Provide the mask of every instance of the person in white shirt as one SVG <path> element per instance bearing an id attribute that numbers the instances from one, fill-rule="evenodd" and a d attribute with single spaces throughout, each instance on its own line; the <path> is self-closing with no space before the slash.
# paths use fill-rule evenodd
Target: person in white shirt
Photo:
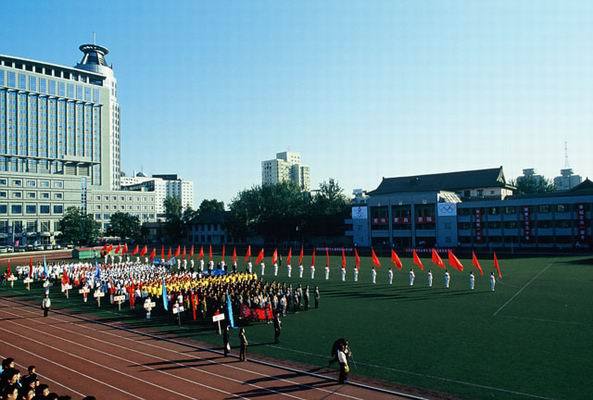
<path id="1" fill-rule="evenodd" d="M 299 267 L 299 278 L 301 279 L 303 278 L 303 274 L 304 268 L 302 264 L 299 264 L 298 269 Z"/>
<path id="2" fill-rule="evenodd" d="M 345 346 L 343 343 L 339 348 L 337 354 L 338 361 L 340 365 L 340 369 L 338 382 L 339 384 L 343 384 L 347 381 L 348 377 L 349 369 L 348 361 L 345 350 Z"/>
<path id="3" fill-rule="evenodd" d="M 415 274 L 412 268 L 410 268 L 409 275 L 409 286 L 413 286 L 414 285 L 415 275 Z"/>
<path id="4" fill-rule="evenodd" d="M 469 284 L 470 290 L 474 290 L 475 286 L 475 277 L 472 270 L 469 275 Z"/>
<path id="5" fill-rule="evenodd" d="M 273 264 L 274 270 L 274 276 L 277 277 L 278 273 L 278 264 L 276 263 Z"/>
<path id="6" fill-rule="evenodd" d="M 311 277 L 312 281 L 313 280 L 315 275 L 315 267 L 316 266 L 312 265 L 310 267 Z"/>
<path id="7" fill-rule="evenodd" d="M 388 271 L 388 281 L 389 285 L 392 285 L 393 283 L 393 276 L 394 276 L 392 268 L 390 267 Z"/>
<path id="8" fill-rule="evenodd" d="M 428 283 L 428 287 L 432 287 L 433 283 L 433 276 L 431 270 L 429 269 L 427 276 Z"/>
<path id="9" fill-rule="evenodd" d="M 445 288 L 449 288 L 450 286 L 450 275 L 448 271 L 446 269 L 445 275 L 444 273 L 444 278 Z"/>
<path id="10" fill-rule="evenodd" d="M 287 267 L 288 277 L 291 278 L 291 269 L 292 269 L 290 264 L 287 264 Z"/>
<path id="11" fill-rule="evenodd" d="M 354 282 L 358 282 L 359 269 L 358 268 L 354 268 Z"/>
<path id="12" fill-rule="evenodd" d="M 249 274 L 252 274 L 253 266 L 251 261 L 250 260 L 247 264 L 247 270 Z"/>
<path id="13" fill-rule="evenodd" d="M 199 261 L 199 268 L 202 273 L 204 270 L 204 261 L 205 260 L 201 259 Z"/>
<path id="14" fill-rule="evenodd" d="M 373 265 L 371 272 L 372 283 L 375 284 L 376 284 L 376 277 L 377 273 L 374 266 Z"/>
<path id="15" fill-rule="evenodd" d="M 490 288 L 493 293 L 495 291 L 496 279 L 494 273 L 495 272 L 491 272 L 489 279 L 490 284 Z"/>
<path id="16" fill-rule="evenodd" d="M 341 278 L 342 282 L 345 282 L 346 278 L 346 269 L 347 268 L 343 267 L 341 269 Z"/>
<path id="17" fill-rule="evenodd" d="M 265 274 L 265 267 L 266 267 L 264 262 L 261 262 L 260 266 L 261 276 L 264 276 Z"/>
<path id="18" fill-rule="evenodd" d="M 45 296 L 43 300 L 42 301 L 42 308 L 44 312 L 44 317 L 47 317 L 51 306 L 51 301 L 48 294 L 45 294 Z"/>
<path id="19" fill-rule="evenodd" d="M 329 280 L 330 270 L 329 266 L 326 266 L 325 269 L 325 280 Z"/>

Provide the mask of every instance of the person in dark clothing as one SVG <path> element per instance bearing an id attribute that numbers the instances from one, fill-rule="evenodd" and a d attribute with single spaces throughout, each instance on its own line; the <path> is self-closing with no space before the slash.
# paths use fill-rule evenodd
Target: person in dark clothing
<path id="1" fill-rule="evenodd" d="M 230 348 L 229 335 L 230 329 L 229 325 L 226 325 L 225 329 L 223 331 L 223 338 L 224 356 L 227 357 L 230 351 L 231 347 Z"/>
<path id="2" fill-rule="evenodd" d="M 246 351 L 248 344 L 244 328 L 241 328 L 239 332 L 240 342 L 240 358 L 239 356 L 240 361 L 246 361 Z"/>
<path id="3" fill-rule="evenodd" d="M 318 309 L 319 305 L 320 296 L 320 292 L 318 286 L 315 286 L 314 292 L 315 308 Z"/>
<path id="4" fill-rule="evenodd" d="M 281 333 L 281 329 L 282 321 L 281 322 L 279 313 L 275 313 L 274 320 L 273 319 L 274 327 L 274 343 L 277 344 L 279 343 L 279 338 Z"/>

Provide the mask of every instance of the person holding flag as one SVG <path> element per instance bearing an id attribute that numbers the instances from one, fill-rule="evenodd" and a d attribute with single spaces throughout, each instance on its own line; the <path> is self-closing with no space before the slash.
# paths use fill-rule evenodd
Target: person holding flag
<path id="1" fill-rule="evenodd" d="M 310 265 L 311 280 L 314 280 L 315 272 L 315 251 L 316 249 L 314 247 L 312 254 L 311 267 Z"/>
<path id="2" fill-rule="evenodd" d="M 490 290 L 493 292 L 495 291 L 496 279 L 493 271 L 492 273 L 491 271 L 489 279 L 490 286 Z"/>
<path id="3" fill-rule="evenodd" d="M 329 280 L 330 271 L 330 267 L 329 263 L 330 263 L 329 255 L 329 251 L 327 247 L 326 248 L 326 256 L 325 275 L 325 280 Z"/>
<path id="4" fill-rule="evenodd" d="M 413 268 L 410 268 L 409 275 L 409 285 L 411 288 L 414 284 L 415 276 L 415 272 L 414 274 Z"/>
<path id="5" fill-rule="evenodd" d="M 233 249 L 232 258 L 232 271 L 233 273 L 237 273 L 238 269 L 237 256 L 236 248 L 234 245 Z"/>
<path id="6" fill-rule="evenodd" d="M 469 286 L 470 290 L 474 290 L 475 286 L 475 277 L 472 270 L 471 272 L 470 270 L 469 279 Z"/>
<path id="7" fill-rule="evenodd" d="M 341 278 L 342 282 L 345 282 L 346 278 L 346 261 L 345 250 L 346 249 L 342 248 L 341 267 Z"/>
<path id="8" fill-rule="evenodd" d="M 390 265 L 388 272 L 388 284 L 391 285 L 393 284 L 393 275 L 394 277 L 393 271 L 391 266 Z"/>
<path id="9" fill-rule="evenodd" d="M 430 268 L 427 274 L 427 277 L 428 287 L 431 288 L 433 284 L 433 275 L 431 271 L 431 269 Z"/>
<path id="10" fill-rule="evenodd" d="M 450 274 L 446 268 L 444 276 L 444 280 L 445 288 L 448 289 L 450 288 L 450 282 L 451 278 Z"/>
<path id="11" fill-rule="evenodd" d="M 376 285 L 376 277 L 377 273 L 375 267 L 379 268 L 381 265 L 379 260 L 375 252 L 374 253 L 374 248 L 371 247 L 371 260 L 373 264 L 373 266 L 371 272 L 372 283 Z"/>
<path id="12" fill-rule="evenodd" d="M 199 265 L 200 273 L 203 273 L 204 271 L 204 250 L 202 245 L 200 248 L 200 250 L 198 255 L 200 259 Z"/>
<path id="13" fill-rule="evenodd" d="M 361 260 L 356 247 L 354 248 L 355 258 L 354 278 L 354 282 L 358 282 L 358 277 L 360 268 Z"/>
<path id="14" fill-rule="evenodd" d="M 292 249 L 290 246 L 289 249 L 286 260 L 287 266 L 287 270 L 288 278 L 291 278 L 291 269 L 292 271 L 291 263 L 292 253 Z"/>
<path id="15" fill-rule="evenodd" d="M 502 275 L 498 259 L 495 252 L 494 253 L 494 266 L 498 273 L 498 278 L 501 279 L 502 279 Z"/>
<path id="16" fill-rule="evenodd" d="M 299 271 L 299 278 L 302 279 L 304 270 L 303 263 L 302 263 L 304 255 L 304 250 L 302 245 L 300 252 L 299 259 L 299 267 L 298 265 Z"/>
<path id="17" fill-rule="evenodd" d="M 274 277 L 277 277 L 278 273 L 278 254 L 277 249 L 275 249 L 272 256 L 272 261 L 274 269 Z"/>
<path id="18" fill-rule="evenodd" d="M 265 272 L 264 252 L 264 249 L 262 248 L 259 253 L 256 259 L 255 263 L 260 265 L 261 276 L 264 276 Z"/>

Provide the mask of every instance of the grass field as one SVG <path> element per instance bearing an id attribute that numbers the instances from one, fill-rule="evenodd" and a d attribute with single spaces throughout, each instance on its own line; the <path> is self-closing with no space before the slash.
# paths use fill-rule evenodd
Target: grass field
<path id="1" fill-rule="evenodd" d="M 395 270 L 394 286 L 387 285 L 387 268 L 380 268 L 376 285 L 370 284 L 370 269 L 362 266 L 359 282 L 355 284 L 350 270 L 346 282 L 342 282 L 337 268 L 332 269 L 330 280 L 325 282 L 323 268 L 317 267 L 315 283 L 310 281 L 307 267 L 302 284 L 318 284 L 321 291 L 321 309 L 291 314 L 284 319 L 281 344 L 273 345 L 273 326 L 264 324 L 253 325 L 247 328 L 251 352 L 318 366 L 327 365 L 331 343 L 338 337 L 348 337 L 354 353 L 353 374 L 368 376 L 399 384 L 447 393 L 463 399 L 591 399 L 593 377 L 593 257 L 542 257 L 501 260 L 504 279 L 497 282 L 496 293 L 489 292 L 487 276 L 491 267 L 491 261 L 482 260 L 486 276 L 477 279 L 475 291 L 468 291 L 469 260 L 461 260 L 466 267 L 466 273 L 451 271 L 452 281 L 450 290 L 444 290 L 441 270 L 433 268 L 434 288 L 426 288 L 426 274 L 416 270 L 416 286 L 409 288 L 406 267 L 400 272 Z M 213 331 L 189 324 L 178 332 L 184 336 L 193 336 L 202 341 L 220 344 L 220 337 Z M 92 303 L 83 305 L 77 293 L 68 301 L 54 294 L 54 309 L 65 306 L 87 312 L 95 312 Z M 12 291 L 4 286 L 1 291 L 2 295 L 27 295 L 19 282 Z M 107 307 L 101 313 L 112 318 L 115 307 Z M 284 266 L 277 280 L 288 280 Z M 299 283 L 297 270 L 293 268 L 292 283 Z M 264 279 L 273 279 L 270 266 Z M 334 257 L 331 265 L 339 265 L 339 257 Z M 121 317 L 129 318 L 129 312 L 121 311 Z M 412 260 L 401 259 L 410 268 Z M 161 329 L 171 331 L 174 326 L 168 325 Z M 382 259 L 383 265 L 389 265 L 389 259 Z M 369 260 L 363 259 L 363 265 L 370 265 Z"/>

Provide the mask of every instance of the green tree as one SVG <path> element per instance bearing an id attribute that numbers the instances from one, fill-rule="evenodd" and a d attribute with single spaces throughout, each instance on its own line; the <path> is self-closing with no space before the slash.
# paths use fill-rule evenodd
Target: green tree
<path id="1" fill-rule="evenodd" d="M 164 199 L 165 217 L 165 233 L 170 242 L 175 242 L 182 238 L 184 233 L 183 214 L 180 198 L 173 196 L 169 196 Z"/>
<path id="2" fill-rule="evenodd" d="M 91 215 L 81 213 L 80 209 L 76 207 L 69 207 L 66 211 L 64 216 L 59 222 L 62 243 L 80 245 L 89 245 L 94 244 L 99 236 L 100 224 L 94 220 Z"/>
<path id="3" fill-rule="evenodd" d="M 332 236 L 344 234 L 344 220 L 348 215 L 350 208 L 350 204 L 339 184 L 334 179 L 330 179 L 326 182 L 322 182 L 319 186 L 319 189 L 313 198 L 311 207 L 306 216 L 307 220 L 304 233 L 313 236 Z"/>
<path id="4" fill-rule="evenodd" d="M 107 235 L 120 237 L 123 240 L 140 240 L 141 236 L 141 226 L 139 218 L 128 213 L 117 212 L 112 214 L 110 220 L 110 225 L 107 231 Z"/>
<path id="5" fill-rule="evenodd" d="M 517 188 L 517 193 L 524 195 L 528 194 L 545 193 L 556 191 L 552 181 L 551 180 L 539 175 L 533 175 L 529 176 L 522 176 L 516 179 L 516 181 L 511 181 L 510 183 Z"/>
<path id="6" fill-rule="evenodd" d="M 201 203 L 197 211 L 198 215 L 202 214 L 203 215 L 220 212 L 224 212 L 224 202 L 220 201 L 218 201 L 215 199 L 207 200 L 209 199 L 204 199 Z"/>

